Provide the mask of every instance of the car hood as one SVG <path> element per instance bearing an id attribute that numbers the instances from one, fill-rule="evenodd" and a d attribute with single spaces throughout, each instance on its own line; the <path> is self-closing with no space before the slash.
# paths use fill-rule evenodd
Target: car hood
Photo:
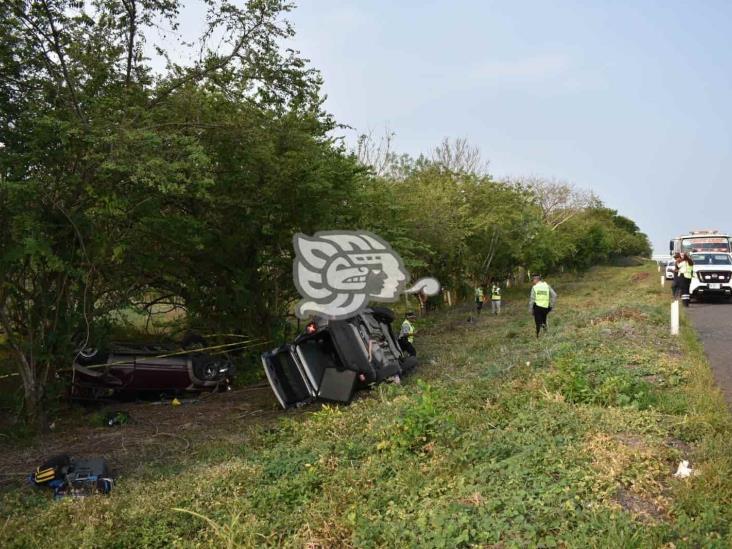
<path id="1" fill-rule="evenodd" d="M 732 271 L 732 265 L 698 265 L 694 264 L 694 271 L 698 272 L 713 271 Z"/>

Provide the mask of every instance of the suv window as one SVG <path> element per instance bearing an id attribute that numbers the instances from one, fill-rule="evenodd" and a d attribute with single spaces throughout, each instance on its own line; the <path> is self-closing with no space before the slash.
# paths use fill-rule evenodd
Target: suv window
<path id="1" fill-rule="evenodd" d="M 693 254 L 692 257 L 696 265 L 732 265 L 732 261 L 728 254 Z"/>

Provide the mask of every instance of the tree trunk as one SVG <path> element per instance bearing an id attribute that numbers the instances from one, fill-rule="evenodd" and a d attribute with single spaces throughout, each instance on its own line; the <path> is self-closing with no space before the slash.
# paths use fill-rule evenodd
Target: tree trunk
<path id="1" fill-rule="evenodd" d="M 48 427 L 46 412 L 43 399 L 43 388 L 34 375 L 28 382 L 24 378 L 24 400 L 25 416 L 27 424 L 33 427 L 39 432 L 46 431 Z"/>
<path id="2" fill-rule="evenodd" d="M 11 343 L 11 348 L 18 362 L 18 369 L 23 383 L 24 397 L 24 413 L 26 423 L 39 431 L 44 431 L 48 429 L 47 417 L 44 402 L 44 394 L 45 378 L 39 375 L 39 365 L 35 362 L 34 357 L 25 353 L 20 346 Z"/>

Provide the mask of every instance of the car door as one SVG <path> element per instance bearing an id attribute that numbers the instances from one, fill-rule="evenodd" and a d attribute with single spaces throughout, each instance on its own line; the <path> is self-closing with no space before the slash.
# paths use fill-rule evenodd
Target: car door
<path id="1" fill-rule="evenodd" d="M 288 344 L 269 352 L 263 353 L 261 357 L 267 379 L 280 405 L 285 409 L 306 404 L 315 398 L 317 393 L 308 380 L 307 376 L 303 370 L 293 346 Z"/>

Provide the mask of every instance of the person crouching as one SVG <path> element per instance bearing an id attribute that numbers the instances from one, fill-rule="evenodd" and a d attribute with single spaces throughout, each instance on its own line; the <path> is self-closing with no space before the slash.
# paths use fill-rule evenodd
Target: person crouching
<path id="1" fill-rule="evenodd" d="M 402 350 L 410 356 L 416 356 L 416 351 L 413 344 L 414 342 L 415 329 L 413 323 L 416 318 L 416 314 L 410 311 L 405 314 L 405 318 L 402 324 L 398 340 L 398 342 Z"/>

